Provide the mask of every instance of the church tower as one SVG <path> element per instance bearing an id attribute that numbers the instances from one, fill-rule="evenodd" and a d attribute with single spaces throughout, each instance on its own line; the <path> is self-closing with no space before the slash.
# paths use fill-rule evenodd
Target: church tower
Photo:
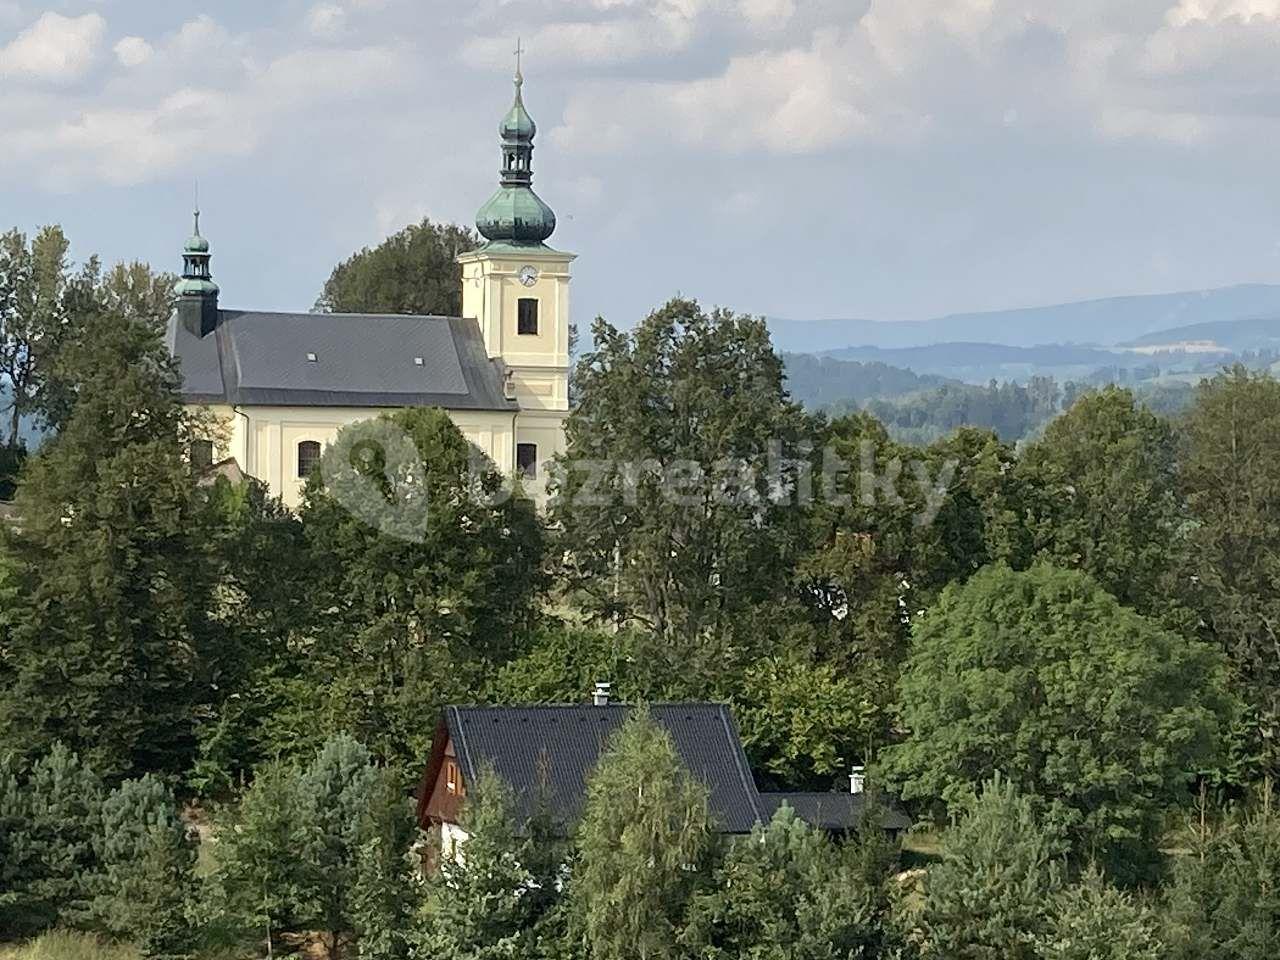
<path id="1" fill-rule="evenodd" d="M 517 51 L 514 103 L 499 126 L 502 160 L 499 188 L 477 213 L 476 227 L 487 243 L 458 257 L 462 270 L 462 314 L 478 322 L 489 358 L 501 360 L 507 372 L 509 393 L 521 407 L 516 422 L 516 464 L 527 480 L 543 479 L 545 462 L 564 449 L 563 423 L 569 408 L 569 268 L 576 255 L 553 249 L 546 244 L 557 224 L 554 212 L 532 190 L 532 155 L 536 126 L 525 107 L 522 94 L 523 80 Z"/>
<path id="2" fill-rule="evenodd" d="M 198 209 L 194 213 L 194 232 L 184 245 L 182 278 L 177 284 L 174 291 L 178 298 L 177 311 L 179 320 L 189 332 L 198 337 L 206 336 L 217 327 L 219 287 L 212 280 L 210 265 L 211 256 L 209 242 L 201 236 L 199 224 L 200 213 Z"/>

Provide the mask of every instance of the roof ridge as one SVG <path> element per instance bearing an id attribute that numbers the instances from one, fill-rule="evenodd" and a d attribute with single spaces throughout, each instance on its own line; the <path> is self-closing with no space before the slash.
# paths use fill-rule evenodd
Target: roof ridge
<path id="1" fill-rule="evenodd" d="M 276 310 L 237 309 L 221 308 L 219 313 L 260 316 L 303 317 L 346 319 L 409 319 L 432 320 L 466 320 L 467 318 L 452 315 L 434 314 L 369 313 L 298 311 Z"/>

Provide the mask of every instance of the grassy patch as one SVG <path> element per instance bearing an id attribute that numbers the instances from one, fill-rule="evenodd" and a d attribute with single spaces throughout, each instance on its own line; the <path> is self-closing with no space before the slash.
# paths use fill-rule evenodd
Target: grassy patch
<path id="1" fill-rule="evenodd" d="M 127 944 L 118 944 L 105 941 L 91 934 L 69 931 L 50 931 L 24 944 L 0 946 L 0 960 L 140 960 L 140 955 L 135 948 Z"/>

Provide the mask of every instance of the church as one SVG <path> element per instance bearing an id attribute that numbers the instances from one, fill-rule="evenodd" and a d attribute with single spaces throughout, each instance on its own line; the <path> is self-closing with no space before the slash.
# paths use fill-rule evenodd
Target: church
<path id="1" fill-rule="evenodd" d="M 317 467 L 322 451 L 343 426 L 403 407 L 431 406 L 445 409 L 465 437 L 537 500 L 544 499 L 546 463 L 565 448 L 564 423 L 569 407 L 569 280 L 573 255 L 546 245 L 556 226 L 555 214 L 532 190 L 532 156 L 536 127 L 522 100 L 523 75 L 517 66 L 514 103 L 500 124 L 502 163 L 499 188 L 478 212 L 476 226 L 486 243 L 457 257 L 462 291 L 462 317 L 293 313 L 222 309 L 212 273 L 210 244 L 200 233 L 198 211 L 193 236 L 186 242 L 176 310 L 168 331 L 170 353 L 180 361 L 183 403 L 210 412 L 223 426 L 219 439 L 199 441 L 192 450 L 193 465 L 235 470 L 258 479 L 289 506 L 297 507 L 306 478 Z"/>

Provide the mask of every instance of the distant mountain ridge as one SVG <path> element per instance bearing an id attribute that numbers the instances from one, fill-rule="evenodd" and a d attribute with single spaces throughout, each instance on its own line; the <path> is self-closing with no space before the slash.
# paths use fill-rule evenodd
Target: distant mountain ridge
<path id="1" fill-rule="evenodd" d="M 1280 315 L 1235 320 L 1222 320 L 1200 323 L 1152 332 L 1123 344 L 1124 347 L 1153 347 L 1175 344 L 1198 343 L 1211 343 L 1228 350 L 1280 349 Z"/>
<path id="2" fill-rule="evenodd" d="M 954 314 L 922 321 L 889 322 L 864 319 L 801 321 L 769 317 L 768 324 L 778 350 L 797 353 L 824 353 L 851 347 L 908 348 L 958 342 L 982 343 L 1031 348 L 1048 344 L 1121 345 L 1158 332 L 1201 324 L 1243 321 L 1280 314 L 1280 285 L 1246 284 L 1222 288 L 1165 294 L 1127 296 L 1012 310 Z"/>

